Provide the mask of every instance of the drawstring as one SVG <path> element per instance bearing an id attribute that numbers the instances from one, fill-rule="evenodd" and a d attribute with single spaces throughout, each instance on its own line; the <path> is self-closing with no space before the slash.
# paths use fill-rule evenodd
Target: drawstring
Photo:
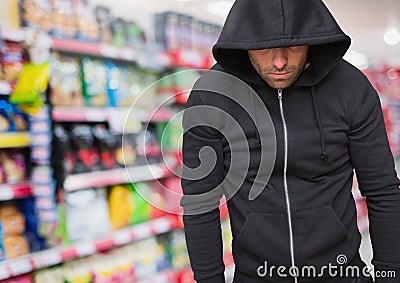
<path id="1" fill-rule="evenodd" d="M 320 136 L 321 154 L 321 159 L 326 160 L 328 156 L 327 155 L 326 150 L 326 146 L 324 133 L 323 128 L 321 123 L 317 106 L 315 91 L 315 86 L 312 86 L 311 91 L 313 103 L 314 111 L 319 130 Z"/>
<path id="2" fill-rule="evenodd" d="M 256 128 L 258 124 L 257 117 L 255 109 L 255 105 L 253 95 L 255 95 L 255 94 L 251 92 L 251 89 L 250 91 L 250 95 L 252 106 L 252 113 L 254 116 L 255 121 L 253 122 L 256 124 Z M 256 145 L 257 148 L 260 148 L 261 146 L 260 135 L 259 137 L 258 129 L 256 129 L 257 140 L 255 145 Z"/>

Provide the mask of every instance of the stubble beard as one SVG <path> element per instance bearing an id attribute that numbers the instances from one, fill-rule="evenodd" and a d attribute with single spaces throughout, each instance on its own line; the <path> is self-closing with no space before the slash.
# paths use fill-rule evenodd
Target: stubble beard
<path id="1" fill-rule="evenodd" d="M 303 71 L 306 67 L 307 61 L 307 54 L 301 58 L 300 63 L 298 67 L 294 65 L 288 65 L 281 69 L 273 67 L 262 67 L 261 64 L 252 58 L 252 56 L 249 56 L 251 62 L 256 71 L 269 86 L 275 89 L 284 89 L 290 87 L 299 77 Z M 291 76 L 286 79 L 273 79 L 269 74 L 274 72 L 290 72 Z"/>

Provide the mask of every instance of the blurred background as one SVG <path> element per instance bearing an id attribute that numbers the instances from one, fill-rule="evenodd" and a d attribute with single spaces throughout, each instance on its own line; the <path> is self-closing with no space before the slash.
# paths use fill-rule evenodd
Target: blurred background
<path id="1" fill-rule="evenodd" d="M 202 72 L 214 64 L 210 49 L 216 41 L 233 1 L 212 0 L 1 0 L 0 13 L 0 282 L 78 283 L 101 282 L 194 282 L 186 250 L 179 203 L 181 191 L 179 173 L 181 166 L 181 113 L 192 85 Z M 396 0 L 324 0 L 341 26 L 352 39 L 352 45 L 345 58 L 366 74 L 380 94 L 389 140 L 398 165 L 400 160 L 400 2 Z M 353 190 L 358 212 L 359 229 L 363 233 L 362 256 L 369 265 L 372 256 L 365 201 L 358 192 L 356 179 Z M 234 268 L 230 248 L 231 235 L 226 205 L 221 205 L 221 213 L 227 281 L 231 281 Z"/>

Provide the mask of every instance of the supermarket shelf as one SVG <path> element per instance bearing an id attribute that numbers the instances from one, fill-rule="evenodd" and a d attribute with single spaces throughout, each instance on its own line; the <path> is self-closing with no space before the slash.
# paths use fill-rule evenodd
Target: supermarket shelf
<path id="1" fill-rule="evenodd" d="M 176 280 L 177 276 L 177 272 L 171 269 L 167 269 L 154 276 L 153 276 L 150 278 L 137 281 L 140 283 L 162 283 L 177 282 Z"/>
<path id="2" fill-rule="evenodd" d="M 104 108 L 92 107 L 59 107 L 57 106 L 52 109 L 52 117 L 54 121 L 61 122 L 103 122 L 107 121 L 107 117 L 106 112 Z"/>
<path id="3" fill-rule="evenodd" d="M 0 201 L 5 201 L 9 200 L 16 199 L 24 198 L 32 196 L 32 187 L 31 183 L 27 182 L 20 182 L 22 183 L 12 184 L 0 184 Z"/>
<path id="4" fill-rule="evenodd" d="M 9 95 L 11 94 L 13 89 L 10 83 L 6 81 L 2 80 L 0 80 L 0 95 Z"/>
<path id="5" fill-rule="evenodd" d="M 163 55 L 168 58 L 168 64 L 170 67 L 193 68 L 204 69 L 208 69 L 212 66 L 214 62 L 213 58 L 211 54 L 207 55 L 202 54 L 196 51 L 188 49 L 187 50 L 181 49 L 180 50 L 168 51 L 164 52 Z"/>
<path id="6" fill-rule="evenodd" d="M 131 108 L 94 107 L 67 107 L 57 106 L 52 109 L 52 116 L 54 121 L 61 122 L 106 122 L 114 118 L 117 111 L 120 116 L 127 117 Z M 161 109 L 154 113 L 139 109 L 135 109 L 134 115 L 139 121 L 146 122 L 148 121 L 157 122 L 167 121 L 171 119 L 173 115 L 173 111 L 166 109 Z"/>
<path id="7" fill-rule="evenodd" d="M 123 47 L 117 47 L 105 44 L 97 43 L 93 43 L 76 40 L 69 40 L 57 38 L 51 38 L 50 41 L 51 41 L 50 45 L 53 50 L 63 51 L 75 53 L 95 56 L 121 60 L 132 61 L 137 61 L 138 57 L 137 51 L 131 48 Z"/>
<path id="8" fill-rule="evenodd" d="M 166 216 L 161 218 L 156 219 L 127 228 L 119 230 L 106 237 L 97 240 L 80 242 L 66 247 L 60 247 L 51 249 L 6 261 L 0 263 L 0 280 L 14 277 L 39 269 L 48 267 L 59 264 L 63 262 L 78 258 L 92 255 L 99 252 L 104 251 L 139 240 L 147 238 L 151 236 L 167 232 L 176 228 L 176 221 L 174 216 Z"/>
<path id="9" fill-rule="evenodd" d="M 78 190 L 96 187 L 100 187 L 133 182 L 147 181 L 167 177 L 171 174 L 166 165 L 159 163 L 161 164 L 154 164 L 138 166 L 108 170 L 93 172 L 70 175 L 64 180 L 64 189 L 69 192 Z"/>
<path id="10" fill-rule="evenodd" d="M 15 29 L 3 28 L 3 26 L 0 30 L 0 35 L 1 39 L 6 40 L 18 42 L 20 42 L 24 41 L 25 37 L 25 34 L 23 29 Z"/>
<path id="11" fill-rule="evenodd" d="M 27 132 L 9 132 L 5 133 L 0 133 L 0 148 L 9 148 L 26 147 L 30 145 L 30 134 Z"/>

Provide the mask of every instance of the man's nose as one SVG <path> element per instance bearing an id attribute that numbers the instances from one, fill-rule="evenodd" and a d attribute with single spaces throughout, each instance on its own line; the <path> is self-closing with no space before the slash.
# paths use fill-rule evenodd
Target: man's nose
<path id="1" fill-rule="evenodd" d="M 283 68 L 287 65 L 288 61 L 287 56 L 287 50 L 284 48 L 276 48 L 275 50 L 274 48 L 273 59 L 272 63 L 277 69 L 281 69 Z"/>

